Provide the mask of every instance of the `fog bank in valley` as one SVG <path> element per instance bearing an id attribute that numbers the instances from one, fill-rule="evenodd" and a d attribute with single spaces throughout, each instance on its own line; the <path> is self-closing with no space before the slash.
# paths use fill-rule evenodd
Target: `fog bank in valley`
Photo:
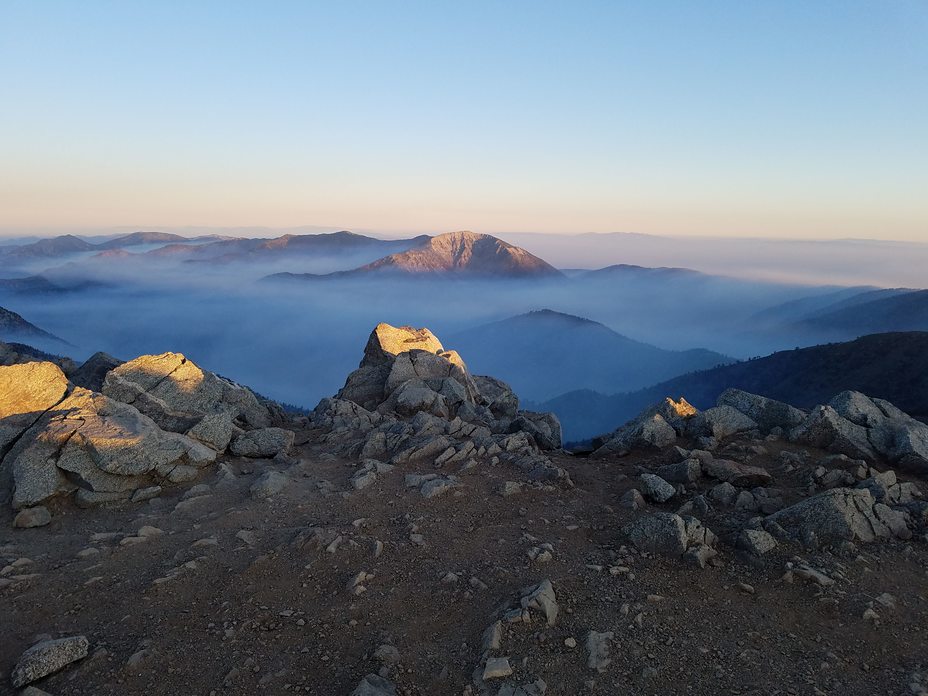
<path id="1" fill-rule="evenodd" d="M 597 268 L 612 264 L 632 264 L 644 266 L 675 266 L 748 279 L 816 285 L 874 285 L 882 287 L 926 288 L 928 283 L 928 230 L 923 243 L 849 239 L 827 240 L 789 240 L 719 237 L 676 237 L 625 233 L 605 234 L 556 234 L 502 233 L 497 236 L 523 247 L 562 268 Z"/>

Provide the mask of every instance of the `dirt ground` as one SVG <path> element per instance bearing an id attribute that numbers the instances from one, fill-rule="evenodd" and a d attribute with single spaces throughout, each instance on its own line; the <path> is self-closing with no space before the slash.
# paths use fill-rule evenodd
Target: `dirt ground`
<path id="1" fill-rule="evenodd" d="M 461 474 L 458 488 L 430 500 L 404 485 L 404 474 L 428 470 L 399 467 L 360 492 L 349 489 L 352 464 L 332 457 L 315 444 L 295 447 L 296 465 L 225 458 L 237 477 L 223 480 L 215 469 L 205 475 L 206 495 L 182 501 L 188 487 L 176 487 L 150 502 L 87 511 L 60 504 L 46 528 L 12 529 L 12 511 L 0 512 L 0 566 L 6 566 L 0 579 L 0 693 L 12 693 L 9 676 L 20 654 L 40 636 L 87 635 L 91 656 L 34 685 L 52 694 L 301 694 L 348 696 L 363 676 L 382 668 L 374 650 L 385 643 L 397 648 L 399 661 L 384 668 L 400 695 L 464 695 L 480 657 L 483 632 L 525 588 L 549 578 L 561 609 L 556 623 L 506 624 L 500 654 L 509 657 L 515 684 L 544 679 L 548 695 L 603 694 L 836 694 L 910 694 L 914 675 L 928 668 L 928 544 L 919 538 L 813 552 L 782 545 L 759 561 L 733 549 L 733 535 L 749 514 L 719 509 L 702 520 L 720 536 L 718 562 L 702 569 L 679 560 L 645 556 L 630 547 L 620 529 L 631 518 L 657 510 L 675 511 L 690 495 L 634 512 L 618 504 L 643 467 L 662 459 L 653 453 L 603 461 L 555 454 L 576 485 L 573 489 L 537 488 L 503 498 L 498 486 L 523 474 L 507 465 L 482 465 Z M 769 443 L 770 453 L 745 460 L 768 467 L 788 499 L 807 495 L 802 469 L 787 474 L 775 458 L 785 443 Z M 831 587 L 782 580 L 788 562 L 799 556 L 836 580 Z M 609 663 L 601 673 L 587 666 L 588 632 L 613 632 Z M 268 468 L 285 471 L 292 483 L 269 499 L 250 494 L 250 486 Z M 530 560 L 529 550 L 547 542 L 554 547 L 551 561 Z M 163 530 L 138 543 L 122 542 L 146 525 Z M 359 595 L 347 587 L 360 570 L 372 574 Z M 894 610 L 873 602 L 885 592 L 896 597 Z M 332 553 L 325 548 L 338 535 L 342 539 Z M 872 605 L 880 619 L 863 617 Z"/>

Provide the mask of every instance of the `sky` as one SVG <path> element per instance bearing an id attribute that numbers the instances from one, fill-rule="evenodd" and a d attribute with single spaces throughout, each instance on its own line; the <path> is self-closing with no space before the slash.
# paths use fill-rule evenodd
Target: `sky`
<path id="1" fill-rule="evenodd" d="M 111 228 L 297 226 L 435 233 L 463 228 L 483 232 L 633 232 L 653 234 L 928 241 L 928 3 L 923 0 L 782 2 L 601 1 L 413 2 L 128 2 L 3 0 L 0 8 L 0 234 Z"/>

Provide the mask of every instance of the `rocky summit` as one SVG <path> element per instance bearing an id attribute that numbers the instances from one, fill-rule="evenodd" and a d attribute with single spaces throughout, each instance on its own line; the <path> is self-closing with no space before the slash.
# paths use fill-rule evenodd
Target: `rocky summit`
<path id="1" fill-rule="evenodd" d="M 518 396 L 499 378 L 472 374 L 463 357 L 427 329 L 378 324 L 341 389 L 306 415 L 296 415 L 174 352 L 124 361 L 99 353 L 81 365 L 28 350 L 5 349 L 0 372 L 0 599 L 4 620 L 0 654 L 0 692 L 30 694 L 312 694 L 320 696 L 525 696 L 593 694 L 928 694 L 928 501 L 928 427 L 886 401 L 847 391 L 809 410 L 731 388 L 703 411 L 674 394 L 596 440 L 588 451 L 565 452 L 556 416 L 521 409 Z"/>

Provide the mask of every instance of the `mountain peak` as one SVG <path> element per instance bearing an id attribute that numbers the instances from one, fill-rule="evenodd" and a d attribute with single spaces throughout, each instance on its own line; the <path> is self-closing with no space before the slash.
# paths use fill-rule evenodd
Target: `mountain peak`
<path id="1" fill-rule="evenodd" d="M 424 239 L 421 245 L 407 251 L 390 255 L 363 267 L 360 271 L 393 271 L 412 274 L 437 273 L 449 273 L 478 276 L 495 277 L 560 276 L 560 272 L 545 261 L 522 249 L 490 235 L 465 231 L 456 231 Z"/>

